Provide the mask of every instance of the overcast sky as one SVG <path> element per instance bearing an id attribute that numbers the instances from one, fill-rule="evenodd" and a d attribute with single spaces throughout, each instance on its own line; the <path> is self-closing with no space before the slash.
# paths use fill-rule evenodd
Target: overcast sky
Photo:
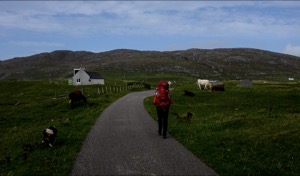
<path id="1" fill-rule="evenodd" d="M 100 52 L 118 49 L 153 50 L 160 51 L 184 50 L 191 48 L 211 49 L 216 48 L 255 48 L 300 56 L 300 1 L 172 1 L 0 1 L 0 60 L 10 59 L 14 57 L 27 56 L 44 52 L 51 52 L 55 50 L 67 50 Z"/>

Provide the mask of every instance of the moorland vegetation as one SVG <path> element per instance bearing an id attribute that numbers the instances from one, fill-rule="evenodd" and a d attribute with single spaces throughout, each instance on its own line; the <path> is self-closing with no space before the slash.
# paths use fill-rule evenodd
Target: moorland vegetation
<path id="1" fill-rule="evenodd" d="M 75 51 L 59 50 L 47 53 L 42 53 L 30 56 L 14 58 L 0 62 L 0 80 L 27 80 L 44 79 L 67 78 L 71 77 L 73 73 L 73 68 L 78 68 L 81 64 L 89 71 L 101 72 L 103 70 L 120 70 L 126 72 L 135 72 L 142 71 L 150 74 L 157 73 L 179 73 L 200 78 L 229 80 L 252 79 L 286 80 L 290 77 L 300 79 L 300 57 L 263 50 L 248 48 L 221 48 L 219 49 L 193 49 L 173 51 L 144 51 L 124 49 L 120 49 L 97 53 L 82 51 Z"/>

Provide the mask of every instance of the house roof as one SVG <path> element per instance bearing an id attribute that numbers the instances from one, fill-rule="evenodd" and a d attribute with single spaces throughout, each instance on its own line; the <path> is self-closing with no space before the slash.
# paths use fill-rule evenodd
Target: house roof
<path id="1" fill-rule="evenodd" d="M 103 77 L 99 74 L 96 72 L 90 72 L 86 71 L 86 72 L 90 77 L 90 79 L 103 79 Z"/>

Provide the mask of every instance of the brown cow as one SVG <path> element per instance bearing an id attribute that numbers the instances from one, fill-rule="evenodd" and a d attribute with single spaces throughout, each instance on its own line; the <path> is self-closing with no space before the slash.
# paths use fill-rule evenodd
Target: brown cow
<path id="1" fill-rule="evenodd" d="M 225 90 L 224 85 L 225 84 L 216 84 L 218 85 L 213 85 L 211 89 L 211 91 L 224 91 Z"/>
<path id="2" fill-rule="evenodd" d="M 78 91 L 74 91 L 69 94 L 69 102 L 71 105 L 71 109 L 75 107 L 73 106 L 79 102 L 79 101 L 83 100 L 86 105 L 87 103 L 87 98 L 81 93 L 83 92 L 76 90 Z"/>

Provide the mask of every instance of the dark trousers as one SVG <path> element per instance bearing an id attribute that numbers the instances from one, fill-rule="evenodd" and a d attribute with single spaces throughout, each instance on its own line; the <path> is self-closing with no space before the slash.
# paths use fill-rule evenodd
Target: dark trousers
<path id="1" fill-rule="evenodd" d="M 163 135 L 163 137 L 166 137 L 167 133 L 168 123 L 168 119 L 169 107 L 157 107 L 158 124 L 158 132 L 161 136 L 161 132 Z"/>

